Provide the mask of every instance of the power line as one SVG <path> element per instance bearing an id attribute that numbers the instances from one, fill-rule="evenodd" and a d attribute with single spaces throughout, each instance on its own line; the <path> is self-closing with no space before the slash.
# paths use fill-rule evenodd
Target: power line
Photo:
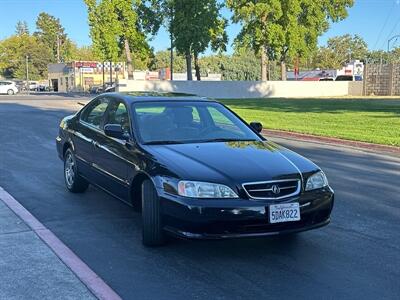
<path id="1" fill-rule="evenodd" d="M 395 4 L 396 6 L 396 2 L 394 0 L 392 7 L 391 7 L 388 15 L 378 35 L 375 43 L 373 49 L 376 49 L 376 47 L 378 44 L 381 38 L 385 28 L 388 23 L 388 22 L 391 17 L 394 10 Z"/>
<path id="2" fill-rule="evenodd" d="M 395 23 L 391 31 L 388 35 L 386 39 L 387 40 L 382 43 L 382 47 L 385 45 L 383 44 L 392 37 L 392 35 L 396 29 L 398 25 L 400 22 L 400 16 Z"/>

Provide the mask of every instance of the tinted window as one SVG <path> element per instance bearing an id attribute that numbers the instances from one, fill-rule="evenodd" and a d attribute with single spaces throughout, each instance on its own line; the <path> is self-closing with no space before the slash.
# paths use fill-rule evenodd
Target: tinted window
<path id="1" fill-rule="evenodd" d="M 209 142 L 217 140 L 261 140 L 251 129 L 226 108 L 220 104 L 212 102 L 189 102 L 166 101 L 162 102 L 151 102 L 135 103 L 133 106 L 135 124 L 142 142 L 147 143 L 155 142 L 159 143 L 168 142 L 186 143 L 197 142 Z"/>
<path id="2" fill-rule="evenodd" d="M 336 81 L 353 81 L 353 76 L 351 75 L 339 75 L 338 77 L 337 75 Z"/>
<path id="3" fill-rule="evenodd" d="M 124 103 L 115 101 L 114 101 L 110 104 L 110 108 L 108 110 L 107 116 L 106 120 L 107 124 L 120 124 L 125 132 L 130 134 L 130 124 L 128 112 L 126 107 Z"/>
<path id="4" fill-rule="evenodd" d="M 102 98 L 96 100 L 87 107 L 83 112 L 81 116 L 81 120 L 97 128 L 100 128 L 102 123 L 103 117 L 106 110 L 109 102 L 109 98 Z"/>

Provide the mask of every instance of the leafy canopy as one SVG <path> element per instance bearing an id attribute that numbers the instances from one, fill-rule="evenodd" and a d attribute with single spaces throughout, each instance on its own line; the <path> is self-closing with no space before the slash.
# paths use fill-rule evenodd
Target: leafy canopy
<path id="1" fill-rule="evenodd" d="M 173 16 L 171 24 L 172 32 L 174 39 L 174 45 L 179 53 L 185 55 L 199 54 L 205 51 L 210 44 L 213 51 L 226 51 L 227 36 L 225 30 L 227 20 L 222 17 L 220 13 L 222 5 L 215 0 L 172 0 L 173 10 Z"/>
<path id="2" fill-rule="evenodd" d="M 293 58 L 297 56 L 310 56 L 316 48 L 317 44 L 317 38 L 327 30 L 329 26 L 329 22 L 336 22 L 343 19 L 347 16 L 347 8 L 353 5 L 354 0 L 321 0 L 317 1 L 313 0 L 227 0 L 227 5 L 233 12 L 233 21 L 242 24 L 242 29 L 236 39 L 236 43 L 243 46 L 250 47 L 258 53 L 263 46 L 270 59 L 280 59 Z"/>
<path id="3" fill-rule="evenodd" d="M 102 0 L 98 1 L 94 0 L 85 0 L 88 10 L 89 17 L 90 33 L 92 39 L 94 52 L 103 60 L 117 61 L 124 50 L 124 43 L 126 39 L 129 43 L 130 48 L 137 59 L 146 59 L 149 55 L 151 50 L 147 41 L 147 34 L 157 32 L 161 22 L 160 18 L 157 18 L 159 1 L 153 0 Z"/>
<path id="4" fill-rule="evenodd" d="M 332 68 L 337 69 L 342 67 L 344 63 L 349 61 L 353 59 L 365 59 L 368 55 L 368 48 L 367 44 L 360 36 L 356 35 L 352 36 L 353 35 L 345 34 L 347 35 L 333 37 L 329 39 L 326 46 L 322 47 L 318 50 L 315 58 L 316 62 L 315 63 L 317 67 L 324 69 L 330 69 Z"/>
<path id="5" fill-rule="evenodd" d="M 50 51 L 52 55 L 52 62 L 57 62 L 57 50 L 58 46 L 57 43 L 59 43 L 60 51 L 60 59 L 64 61 L 68 61 L 70 57 L 70 52 L 71 42 L 68 38 L 64 28 L 61 24 L 60 20 L 57 18 L 44 12 L 41 12 L 38 17 L 36 23 L 37 30 L 34 34 L 42 44 L 46 46 Z"/>

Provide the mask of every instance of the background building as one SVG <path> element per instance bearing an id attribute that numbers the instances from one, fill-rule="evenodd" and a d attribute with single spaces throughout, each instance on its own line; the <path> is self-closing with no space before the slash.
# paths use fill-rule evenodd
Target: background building
<path id="1" fill-rule="evenodd" d="M 112 83 L 120 79 L 127 79 L 127 73 L 125 63 L 122 62 L 114 63 L 110 66 L 110 62 L 105 62 L 103 67 L 103 62 L 89 61 L 72 61 L 74 62 L 64 63 L 48 64 L 48 79 L 50 88 L 58 92 L 79 92 L 88 91 L 93 86 L 100 86 L 106 83 Z"/>

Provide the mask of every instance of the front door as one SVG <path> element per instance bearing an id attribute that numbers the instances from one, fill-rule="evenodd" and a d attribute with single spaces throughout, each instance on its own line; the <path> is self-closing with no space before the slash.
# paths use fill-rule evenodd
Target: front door
<path id="1" fill-rule="evenodd" d="M 96 142 L 94 152 L 94 161 L 93 166 L 101 174 L 100 185 L 122 200 L 129 202 L 129 195 L 130 183 L 128 179 L 128 174 L 129 173 L 136 168 L 132 159 L 134 155 L 126 141 L 107 136 L 106 136 L 103 131 L 96 134 Z M 127 108 L 125 104 L 121 101 L 112 99 L 105 115 L 104 124 L 117 124 L 121 125 L 127 138 L 131 137 L 131 125 Z"/>
<path id="2" fill-rule="evenodd" d="M 92 167 L 94 156 L 94 144 L 98 133 L 101 132 L 104 121 L 104 115 L 109 103 L 109 99 L 101 97 L 91 103 L 82 111 L 75 131 L 73 137 L 74 150 L 77 161 L 78 168 L 80 173 L 91 181 L 95 181 L 96 177 Z"/>

